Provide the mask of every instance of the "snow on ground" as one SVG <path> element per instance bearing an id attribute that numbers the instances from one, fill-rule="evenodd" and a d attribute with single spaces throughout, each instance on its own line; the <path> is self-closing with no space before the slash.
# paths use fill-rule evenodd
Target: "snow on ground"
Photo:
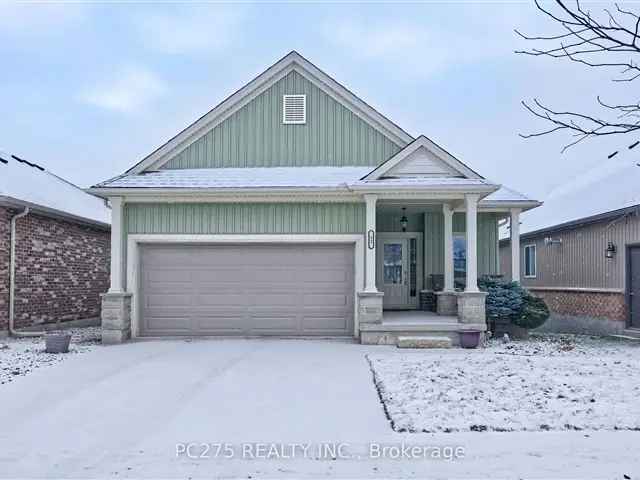
<path id="1" fill-rule="evenodd" d="M 369 358 L 377 388 L 392 426 L 396 431 L 423 432 L 585 430 L 640 430 L 640 345 L 601 338 L 569 335 L 548 335 L 507 343 L 497 340 L 489 341 L 487 348 L 478 350 L 424 350 L 382 355 L 370 354 Z"/>
<path id="2" fill-rule="evenodd" d="M 43 337 L 8 338 L 0 339 L 0 385 L 10 382 L 19 376 L 23 376 L 38 368 L 57 363 L 76 353 L 83 353 L 91 350 L 100 340 L 100 327 L 89 327 L 85 328 L 77 328 L 67 330 L 73 334 L 68 354 L 50 354 L 45 352 L 44 341 Z"/>

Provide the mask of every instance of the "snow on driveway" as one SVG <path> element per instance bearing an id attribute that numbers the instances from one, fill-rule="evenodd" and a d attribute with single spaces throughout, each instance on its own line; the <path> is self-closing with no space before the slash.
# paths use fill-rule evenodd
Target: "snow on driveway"
<path id="1" fill-rule="evenodd" d="M 43 338 L 39 337 L 11 338 L 0 339 L 0 386 L 30 373 L 37 368 L 55 364 L 67 359 L 75 353 L 82 353 L 90 351 L 100 340 L 101 329 L 97 327 L 88 327 L 86 328 L 76 328 L 67 330 L 72 334 L 72 339 L 69 354 L 50 354 L 45 352 Z"/>
<path id="2" fill-rule="evenodd" d="M 640 345 L 587 337 L 562 335 L 539 337 L 526 341 L 506 343 L 493 340 L 485 350 L 414 351 L 402 354 L 369 356 L 379 393 L 395 431 L 420 432 L 589 430 L 640 430 Z"/>
<path id="3" fill-rule="evenodd" d="M 96 348 L 49 367 L 35 369 L 31 374 L 0 387 L 0 478 L 147 478 L 262 478 L 299 480 L 305 478 L 391 479 L 458 478 L 618 478 L 640 471 L 637 448 L 640 443 L 640 431 L 597 431 L 417 433 L 397 432 L 391 428 L 379 400 L 366 356 L 396 357 L 398 350 L 390 346 L 370 346 L 327 340 L 233 339 L 135 341 L 127 344 Z M 242 453 L 247 441 L 287 446 L 294 442 L 306 442 L 313 446 L 310 457 L 250 458 Z M 402 445 L 435 450 L 462 448 L 465 456 L 453 459 L 397 458 L 390 450 L 386 455 L 368 454 L 371 445 L 400 449 Z M 177 444 L 221 444 L 232 447 L 232 457 L 212 446 L 207 457 L 177 455 Z M 315 448 L 325 443 L 346 445 L 346 457 L 317 456 Z"/>

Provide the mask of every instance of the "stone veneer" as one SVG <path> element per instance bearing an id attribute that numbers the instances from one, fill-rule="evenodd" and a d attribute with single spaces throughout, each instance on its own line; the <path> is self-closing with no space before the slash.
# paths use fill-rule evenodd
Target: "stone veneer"
<path id="1" fill-rule="evenodd" d="M 84 319 L 100 316 L 100 294 L 108 290 L 109 284 L 110 234 L 108 230 L 51 217 L 31 213 L 17 221 L 15 315 L 16 327 L 21 328 L 59 321 Z M 10 245 L 10 219 L 21 210 L 0 207 L 0 330 L 6 332 L 8 325 Z"/>

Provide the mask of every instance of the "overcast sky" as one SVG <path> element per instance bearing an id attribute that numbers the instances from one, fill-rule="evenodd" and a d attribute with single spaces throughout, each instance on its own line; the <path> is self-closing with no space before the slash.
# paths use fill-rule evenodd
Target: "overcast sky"
<path id="1" fill-rule="evenodd" d="M 532 3 L 445 2 L 418 4 L 334 4 L 268 3 L 235 5 L 203 2 L 197 4 L 78 2 L 18 4 L 0 0 L 0 52 L 1 148 L 38 163 L 84 187 L 122 172 L 294 48 L 299 52 L 413 135 L 425 134 L 486 177 L 548 203 L 545 207 L 524 217 L 524 230 L 628 203 L 640 203 L 640 172 L 638 150 L 623 152 L 611 161 L 606 154 L 634 140 L 592 141 L 559 153 L 569 138 L 561 135 L 525 140 L 517 135 L 545 127 L 524 111 L 519 101 L 536 97 L 561 109 L 588 109 L 599 93 L 607 99 L 638 100 L 624 94 L 634 86 L 611 83 L 611 72 L 590 70 L 561 62 L 513 54 L 516 49 L 526 47 L 512 29 L 539 34 L 557 32 L 557 28 L 538 13 Z M 589 8 L 596 12 L 611 4 L 590 4 Z"/>

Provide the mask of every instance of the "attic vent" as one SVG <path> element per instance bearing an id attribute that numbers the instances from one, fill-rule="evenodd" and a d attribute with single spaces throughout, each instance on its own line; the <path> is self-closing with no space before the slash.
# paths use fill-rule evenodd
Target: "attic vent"
<path id="1" fill-rule="evenodd" d="M 283 95 L 283 124 L 306 124 L 306 95 L 302 94 L 297 95 Z"/>

